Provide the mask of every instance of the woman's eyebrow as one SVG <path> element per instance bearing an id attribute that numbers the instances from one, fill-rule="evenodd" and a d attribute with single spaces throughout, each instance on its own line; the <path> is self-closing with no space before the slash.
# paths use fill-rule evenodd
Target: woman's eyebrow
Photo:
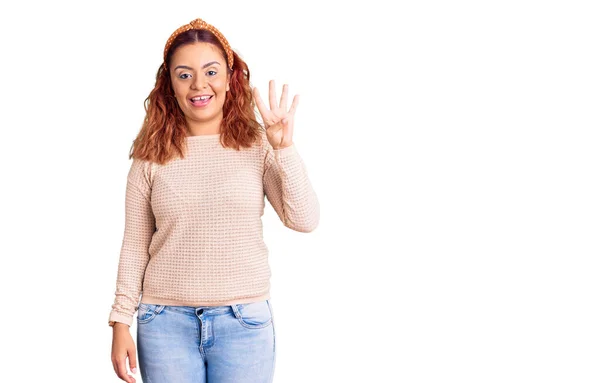
<path id="1" fill-rule="evenodd" d="M 174 70 L 181 69 L 193 70 L 194 69 L 190 67 L 185 65 L 180 65 L 174 68 Z M 214 61 L 207 63 L 202 66 L 202 69 L 206 68 L 214 64 L 216 64 L 220 65 L 221 64 L 217 61 Z"/>

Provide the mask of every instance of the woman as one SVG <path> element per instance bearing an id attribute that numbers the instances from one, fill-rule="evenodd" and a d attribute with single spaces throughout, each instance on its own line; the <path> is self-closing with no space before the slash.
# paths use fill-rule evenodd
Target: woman
<path id="1" fill-rule="evenodd" d="M 310 182 L 303 162 L 292 140 L 295 112 L 299 96 L 294 97 L 291 107 L 287 109 L 287 86 L 283 87 L 281 99 L 277 105 L 274 81 L 269 86 L 269 109 L 265 106 L 257 89 L 251 90 L 247 64 L 230 47 L 226 39 L 217 29 L 198 18 L 175 31 L 166 43 L 163 62 L 158 70 L 155 86 L 146 100 L 146 118 L 129 154 L 133 161 L 127 177 L 125 229 L 118 268 L 115 298 L 109 318 L 113 330 L 112 363 L 118 376 L 129 383 L 136 380 L 127 373 L 126 359 L 133 374 L 139 366 L 143 382 L 165 382 L 253 383 L 272 382 L 275 363 L 275 334 L 270 292 L 268 251 L 261 235 L 265 195 L 286 227 L 301 232 L 310 232 L 319 224 L 319 203 Z M 137 350 L 129 330 L 137 309 Z M 262 117 L 264 128 L 255 119 L 255 103 Z"/>

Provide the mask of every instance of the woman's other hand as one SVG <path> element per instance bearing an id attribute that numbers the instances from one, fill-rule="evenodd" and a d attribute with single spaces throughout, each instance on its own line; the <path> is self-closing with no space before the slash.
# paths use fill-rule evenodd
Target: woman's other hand
<path id="1" fill-rule="evenodd" d="M 129 365 L 133 374 L 137 373 L 136 347 L 129 330 L 129 326 L 124 323 L 117 322 L 113 327 L 112 354 L 111 358 L 114 370 L 119 378 L 129 383 L 134 383 L 136 382 L 135 378 L 127 373 L 126 360 L 129 359 Z"/>

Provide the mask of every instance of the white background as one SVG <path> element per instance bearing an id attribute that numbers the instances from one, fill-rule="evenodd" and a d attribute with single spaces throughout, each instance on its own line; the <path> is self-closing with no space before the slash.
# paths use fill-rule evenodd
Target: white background
<path id="1" fill-rule="evenodd" d="M 272 296 L 277 338 L 276 383 L 315 382 L 599 382 L 600 374 L 599 248 L 599 106 L 600 96 L 599 13 L 591 1 L 518 1 L 306 2 L 165 1 L 161 2 L 41 2 L 3 3 L 0 10 L 1 136 L 1 258 L 3 381 L 118 382 L 110 361 L 112 329 L 106 326 L 114 292 L 124 221 L 125 178 L 131 163 L 127 155 L 144 117 L 143 101 L 152 88 L 166 40 L 175 29 L 199 16 L 219 28 L 250 66 L 252 84 L 268 95 L 268 80 L 275 79 L 278 88 L 289 82 L 291 94 L 301 94 L 293 137 L 321 203 L 321 221 L 314 233 L 298 233 L 283 227 L 269 204 L 263 218 L 272 271 Z"/>

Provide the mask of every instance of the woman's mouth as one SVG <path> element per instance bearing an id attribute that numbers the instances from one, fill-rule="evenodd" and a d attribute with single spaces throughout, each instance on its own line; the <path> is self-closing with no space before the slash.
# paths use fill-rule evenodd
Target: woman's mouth
<path id="1" fill-rule="evenodd" d="M 196 107 L 203 107 L 209 104 L 210 100 L 211 101 L 213 97 L 212 95 L 210 96 L 200 96 L 194 97 L 190 99 L 191 104 Z"/>

